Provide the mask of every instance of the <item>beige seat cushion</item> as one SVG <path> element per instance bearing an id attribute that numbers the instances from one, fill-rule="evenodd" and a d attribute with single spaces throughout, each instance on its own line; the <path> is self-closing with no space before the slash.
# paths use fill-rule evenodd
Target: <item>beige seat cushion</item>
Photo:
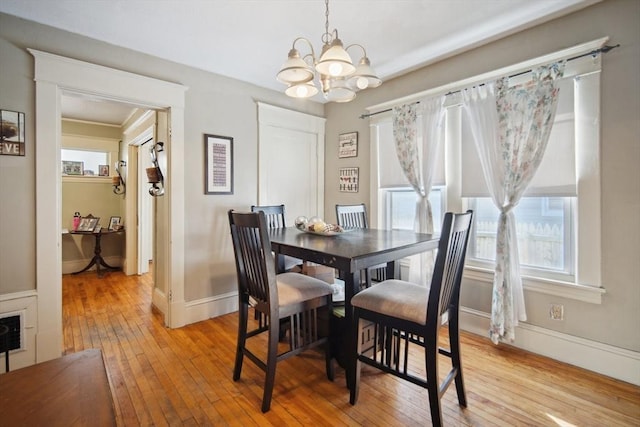
<path id="1" fill-rule="evenodd" d="M 282 306 L 293 304 L 323 296 L 332 294 L 333 290 L 329 284 L 316 278 L 298 273 L 287 272 L 276 275 L 277 280 L 279 305 Z"/>
<path id="2" fill-rule="evenodd" d="M 427 306 L 429 294 L 429 288 L 404 281 L 392 279 L 382 282 L 360 292 L 352 298 L 351 303 L 354 307 L 358 307 L 390 316 L 414 322 L 422 325 L 426 325 L 427 310 Z"/>

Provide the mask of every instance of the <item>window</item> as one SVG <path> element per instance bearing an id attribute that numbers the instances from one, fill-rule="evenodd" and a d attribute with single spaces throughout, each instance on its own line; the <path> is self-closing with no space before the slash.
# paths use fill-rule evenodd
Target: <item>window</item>
<path id="1" fill-rule="evenodd" d="M 403 188 L 401 189 L 390 189 L 385 191 L 386 208 L 385 210 L 386 228 L 392 229 L 414 230 L 416 202 L 416 194 L 414 190 L 410 188 Z M 434 187 L 429 195 L 429 199 L 432 206 L 434 233 L 439 233 L 441 228 L 441 223 L 443 219 L 444 191 L 444 187 Z"/>
<path id="2" fill-rule="evenodd" d="M 565 275 L 564 279 L 569 280 L 574 273 L 573 240 L 574 216 L 571 198 L 561 197 L 523 197 L 514 211 L 515 215 L 521 270 L 531 275 L 554 274 Z M 474 210 L 475 226 L 472 230 L 468 250 L 469 261 L 478 265 L 486 265 L 495 260 L 497 220 L 499 212 L 490 198 L 469 198 L 468 203 L 469 208 Z"/>
<path id="3" fill-rule="evenodd" d="M 99 165 L 109 165 L 109 153 L 105 152 L 74 149 L 61 149 L 61 161 L 79 161 L 83 162 L 84 174 L 90 176 L 99 174 Z"/>
<path id="4" fill-rule="evenodd" d="M 486 189 L 479 160 L 470 162 L 468 154 L 476 151 L 469 137 L 456 93 L 461 89 L 507 75 L 520 75 L 519 79 L 526 79 L 526 71 L 544 63 L 565 58 L 574 58 L 566 65 L 556 117 L 544 159 L 531 185 L 515 210 L 518 233 L 521 268 L 525 289 L 599 304 L 604 291 L 601 287 L 601 257 L 600 122 L 600 84 L 601 56 L 579 56 L 600 48 L 608 39 L 600 39 L 459 82 L 455 82 L 394 101 L 370 107 L 372 112 L 387 111 L 395 105 L 419 101 L 423 98 L 447 94 L 444 157 L 444 182 L 434 182 L 432 201 L 434 209 L 434 223 L 441 222 L 442 212 L 474 209 L 476 215 L 468 255 L 465 276 L 476 281 L 492 282 L 496 227 L 490 224 L 499 218 Z M 415 201 L 406 185 L 385 180 L 392 174 L 390 163 L 395 154 L 392 134 L 391 113 L 385 112 L 371 117 L 371 146 L 377 148 L 371 152 L 378 158 L 372 158 L 372 194 L 371 211 L 377 216 L 373 226 L 409 227 L 413 220 Z"/>

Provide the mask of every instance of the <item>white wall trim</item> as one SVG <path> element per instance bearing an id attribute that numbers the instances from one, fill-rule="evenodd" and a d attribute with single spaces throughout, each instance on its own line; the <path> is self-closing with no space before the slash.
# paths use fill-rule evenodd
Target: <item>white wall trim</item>
<path id="1" fill-rule="evenodd" d="M 27 49 L 35 57 L 35 70 L 34 74 L 36 106 L 35 111 L 35 160 L 39 170 L 36 176 L 36 205 L 47 209 L 36 209 L 36 278 L 38 313 L 36 356 L 37 363 L 59 357 L 63 349 L 62 320 L 62 308 L 61 205 L 61 97 L 63 92 L 84 93 L 100 98 L 118 101 L 150 109 L 169 109 L 171 118 L 170 127 L 172 132 L 167 155 L 170 159 L 168 167 L 165 202 L 170 212 L 167 227 L 168 262 L 162 266 L 169 283 L 167 287 L 177 304 L 184 303 L 184 126 L 185 86 L 31 49 Z M 176 327 L 184 325 L 184 319 L 169 312 L 169 326 Z"/>
<path id="2" fill-rule="evenodd" d="M 91 262 L 92 258 L 88 258 L 84 259 L 80 259 L 65 261 L 62 262 L 62 274 L 71 274 L 77 272 L 81 270 Z M 114 255 L 116 256 L 109 256 L 103 257 L 104 261 L 109 265 L 115 267 L 119 267 L 123 265 L 124 259 L 122 256 Z M 92 266 L 88 271 L 96 271 L 96 266 Z M 101 271 L 107 271 L 109 270 L 101 266 Z"/>
<path id="3" fill-rule="evenodd" d="M 522 276 L 524 290 L 585 302 L 596 304 L 602 304 L 602 297 L 606 292 L 605 288 L 600 287 L 584 285 L 556 280 L 546 279 L 538 277 Z M 466 265 L 464 272 L 464 278 L 478 282 L 493 283 L 494 273 L 492 270 L 474 266 Z"/>
<path id="4" fill-rule="evenodd" d="M 194 323 L 238 311 L 238 293 L 236 291 L 192 301 L 186 303 L 185 307 L 187 323 Z"/>
<path id="5" fill-rule="evenodd" d="M 640 352 L 633 351 L 573 336 L 521 322 L 516 329 L 516 341 L 510 345 L 544 356 L 623 381 L 640 386 Z M 488 334 L 490 319 L 490 314 L 467 308 L 461 306 L 460 315 L 460 326 L 463 330 L 486 337 L 489 343 Z"/>

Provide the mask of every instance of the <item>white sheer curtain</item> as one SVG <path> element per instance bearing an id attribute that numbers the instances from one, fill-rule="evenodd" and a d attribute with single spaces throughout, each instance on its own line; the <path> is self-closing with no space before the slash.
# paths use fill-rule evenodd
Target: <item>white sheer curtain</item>
<path id="1" fill-rule="evenodd" d="M 419 102 L 393 108 L 393 133 L 396 145 L 396 152 L 402 169 L 407 179 L 417 195 L 414 231 L 424 233 L 433 233 L 433 220 L 432 209 L 429 199 L 434 174 L 444 115 L 444 96 L 435 98 L 425 99 Z M 434 261 L 434 255 L 431 251 L 410 258 L 409 281 L 427 286 L 430 280 Z M 419 129 L 419 117 L 421 117 L 421 133 Z"/>
<path id="2" fill-rule="evenodd" d="M 463 91 L 463 107 L 468 116 L 486 182 L 494 203 L 500 209 L 496 242 L 496 262 L 493 288 L 491 324 L 489 334 L 494 343 L 501 341 L 514 341 L 517 322 L 526 320 L 524 297 L 520 272 L 515 220 L 513 211 L 533 177 L 542 159 L 554 120 L 558 96 L 557 78 L 562 76 L 565 62 L 540 67 L 532 72 L 532 79 L 522 85 L 509 87 L 509 81 L 506 77 L 485 85 Z"/>

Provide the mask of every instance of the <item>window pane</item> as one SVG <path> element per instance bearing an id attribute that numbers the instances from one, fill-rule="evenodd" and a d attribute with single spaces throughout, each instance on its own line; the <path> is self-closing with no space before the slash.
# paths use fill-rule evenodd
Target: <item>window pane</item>
<path id="1" fill-rule="evenodd" d="M 562 197 L 524 197 L 514 210 L 518 242 L 520 265 L 527 267 L 540 268 L 571 273 L 571 207 L 570 198 Z M 491 261 L 495 260 L 495 251 L 498 215 L 498 211 L 490 198 L 472 198 L 469 204 L 474 211 L 475 225 L 472 238 L 469 244 L 469 257 L 477 259 Z"/>
<path id="2" fill-rule="evenodd" d="M 387 223 L 391 229 L 395 229 L 414 230 L 416 199 L 416 193 L 412 190 L 388 190 L 387 195 L 389 217 Z M 443 193 L 440 188 L 433 188 L 430 194 L 429 199 L 432 205 L 432 209 L 434 226 L 434 232 L 439 233 L 441 228 L 442 210 L 442 199 Z"/>
<path id="3" fill-rule="evenodd" d="M 82 161 L 84 164 L 84 175 L 98 175 L 99 171 L 99 165 L 108 165 L 108 158 L 107 160 L 108 153 L 104 152 L 83 150 L 61 149 L 61 160 L 66 161 Z"/>

